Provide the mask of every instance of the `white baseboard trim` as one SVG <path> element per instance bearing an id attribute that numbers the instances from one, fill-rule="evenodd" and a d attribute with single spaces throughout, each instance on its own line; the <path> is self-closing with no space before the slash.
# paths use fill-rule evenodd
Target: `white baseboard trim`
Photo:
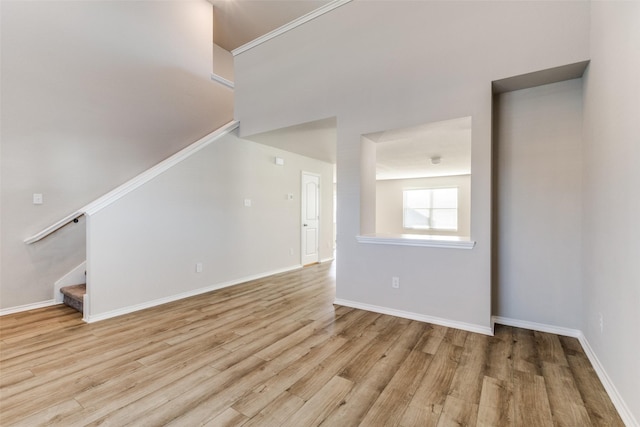
<path id="1" fill-rule="evenodd" d="M 492 321 L 498 324 L 554 334 L 576 338 L 578 339 L 585 353 L 593 367 L 620 416 L 627 427 L 640 427 L 640 425 L 631 412 L 620 394 L 606 372 L 582 331 L 574 329 L 508 318 L 497 316 L 493 316 Z"/>
<path id="2" fill-rule="evenodd" d="M 303 267 L 299 265 L 292 266 L 267 272 L 240 278 L 185 292 L 122 308 L 95 315 L 88 314 L 86 309 L 83 320 L 88 323 L 92 323 L 123 315 L 175 301 L 187 298 L 209 292 L 228 287 L 278 274 L 296 270 Z"/>
<path id="3" fill-rule="evenodd" d="M 324 263 L 334 261 L 334 257 L 328 257 L 330 258 L 325 258 L 320 260 L 320 263 Z"/>
<path id="4" fill-rule="evenodd" d="M 51 300 L 29 304 L 2 309 L 0 311 L 0 316 L 18 313 L 33 310 L 52 306 L 57 305 L 62 303 L 53 299 Z"/>
<path id="5" fill-rule="evenodd" d="M 416 313 L 393 309 L 385 307 L 336 298 L 333 304 L 374 312 L 394 316 L 438 325 L 486 335 L 493 335 L 493 330 L 489 327 L 484 327 L 479 325 L 431 316 Z"/>
<path id="6" fill-rule="evenodd" d="M 576 338 L 578 338 L 583 334 L 580 330 L 561 327 L 545 324 L 497 316 L 492 316 L 492 323 L 531 330 Z"/>
<path id="7" fill-rule="evenodd" d="M 617 410 L 620 416 L 627 427 L 640 427 L 640 423 L 635 418 L 626 403 L 609 377 L 589 343 L 584 334 L 581 331 L 578 339 L 581 345 L 610 398 Z"/>

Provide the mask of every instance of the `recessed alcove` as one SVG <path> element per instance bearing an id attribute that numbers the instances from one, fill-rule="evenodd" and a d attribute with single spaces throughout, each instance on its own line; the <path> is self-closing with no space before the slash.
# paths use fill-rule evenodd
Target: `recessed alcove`
<path id="1" fill-rule="evenodd" d="M 575 296 L 581 292 L 581 279 L 582 181 L 585 166 L 583 162 L 583 75 L 589 63 L 585 61 L 512 77 L 493 82 L 493 148 L 492 171 L 493 178 L 492 277 L 492 315 L 500 319 L 526 318 L 536 319 L 545 324 L 561 324 L 579 328 L 581 306 Z"/>

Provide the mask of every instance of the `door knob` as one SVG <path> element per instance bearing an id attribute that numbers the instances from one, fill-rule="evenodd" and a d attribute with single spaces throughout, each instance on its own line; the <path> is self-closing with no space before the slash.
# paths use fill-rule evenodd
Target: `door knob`
<path id="1" fill-rule="evenodd" d="M 307 227 L 309 225 L 307 224 L 303 224 L 304 227 Z"/>

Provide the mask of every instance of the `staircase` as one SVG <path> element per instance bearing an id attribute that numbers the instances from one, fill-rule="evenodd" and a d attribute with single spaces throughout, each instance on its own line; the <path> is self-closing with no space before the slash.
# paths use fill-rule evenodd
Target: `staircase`
<path id="1" fill-rule="evenodd" d="M 149 169 L 106 194 L 25 240 L 25 244 L 32 244 L 50 236 L 56 231 L 70 224 L 79 222 L 79 218 L 84 217 L 86 229 L 87 239 L 94 233 L 87 219 L 108 206 L 112 206 L 124 197 L 160 176 L 167 171 L 234 131 L 239 127 L 239 121 L 232 121 L 205 136 Z M 83 318 L 88 322 L 96 318 L 106 318 L 104 313 L 93 313 L 89 304 L 85 307 L 83 302 L 86 291 L 86 269 L 89 259 L 74 268 L 54 283 L 54 300 L 59 303 L 61 295 L 63 303 L 84 314 Z M 118 309 L 131 309 L 124 301 L 119 307 L 114 308 L 114 312 Z M 97 286 L 96 295 L 99 291 L 100 281 L 95 279 L 92 286 Z M 153 284 L 147 284 L 148 290 L 156 290 Z M 177 286 L 173 293 L 178 294 L 183 291 Z M 107 313 L 109 318 L 115 315 Z M 104 261 L 100 257 L 98 261 Z"/>
<path id="2" fill-rule="evenodd" d="M 86 292 L 86 284 L 77 284 L 79 285 L 74 285 L 62 287 L 59 291 L 64 295 L 63 301 L 67 306 L 71 307 L 80 312 L 83 313 L 83 302 L 84 296 Z"/>

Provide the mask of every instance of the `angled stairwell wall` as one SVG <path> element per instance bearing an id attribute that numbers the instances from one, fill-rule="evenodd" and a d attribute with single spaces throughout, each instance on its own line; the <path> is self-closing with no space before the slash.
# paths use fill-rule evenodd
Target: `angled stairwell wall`
<path id="1" fill-rule="evenodd" d="M 302 170 L 321 175 L 321 190 L 320 259 L 331 259 L 333 250 L 333 168 L 331 164 L 238 138 L 234 129 L 238 124 L 230 123 L 220 138 L 204 138 L 199 149 L 141 185 L 87 209 L 87 296 L 84 309 L 85 321 L 92 322 L 279 272 L 300 268 L 300 187 Z M 285 159 L 284 165 L 275 165 L 275 156 Z"/>
<path id="2" fill-rule="evenodd" d="M 54 282 L 85 260 L 85 219 L 70 224 L 41 241 L 26 246 L 24 239 L 87 204 L 231 120 L 233 116 L 233 91 L 212 81 L 212 5 L 205 0 L 185 2 L 4 2 L 0 5 L 2 110 L 1 202 L 0 314 L 55 303 L 52 293 Z M 45 195 L 43 205 L 32 204 L 33 192 Z"/>

